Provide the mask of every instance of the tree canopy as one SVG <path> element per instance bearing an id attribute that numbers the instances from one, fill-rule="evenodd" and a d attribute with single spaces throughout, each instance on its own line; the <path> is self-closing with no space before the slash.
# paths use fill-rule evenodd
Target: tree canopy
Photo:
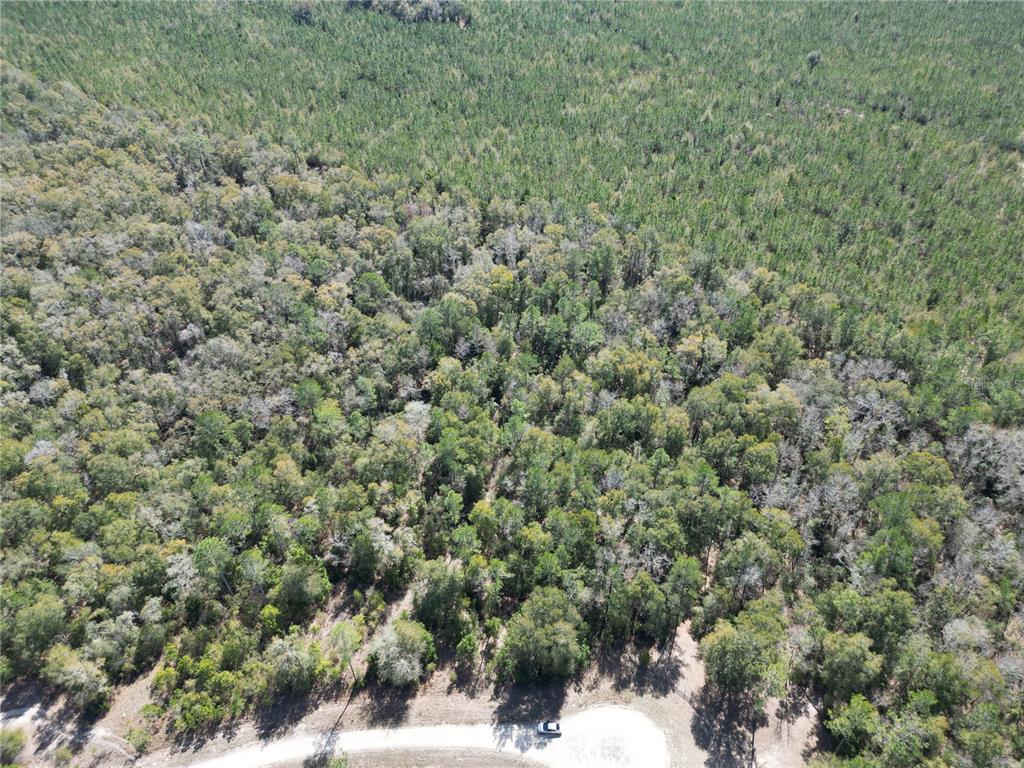
<path id="1" fill-rule="evenodd" d="M 98 714 L 114 691 L 153 669 L 153 710 L 177 731 L 200 731 L 279 697 L 362 684 L 362 660 L 380 685 L 414 688 L 440 664 L 479 657 L 508 681 L 571 680 L 601 650 L 669 648 L 682 622 L 698 638 L 709 684 L 735 700 L 820 692 L 838 757 L 855 765 L 998 765 L 1023 758 L 1024 368 L 1011 312 L 998 316 L 1016 284 L 1008 259 L 1020 230 L 1007 169 L 1020 159 L 999 99 L 969 101 L 991 117 L 986 141 L 951 147 L 930 136 L 969 136 L 976 121 L 903 80 L 910 95 L 879 93 L 880 83 L 843 84 L 863 101 L 864 121 L 830 108 L 829 131 L 790 145 L 785 133 L 719 123 L 732 103 L 701 102 L 702 120 L 674 124 L 678 140 L 653 131 L 640 159 L 666 170 L 655 177 L 673 203 L 642 225 L 634 216 L 661 187 L 631 188 L 631 174 L 586 201 L 562 184 L 509 183 L 496 158 L 515 145 L 498 132 L 471 148 L 466 179 L 413 152 L 398 126 L 395 153 L 424 158 L 427 170 L 368 173 L 309 145 L 232 131 L 224 123 L 239 106 L 231 92 L 214 120 L 149 111 L 143 98 L 106 106 L 68 82 L 48 83 L 12 65 L 3 70 L 2 290 L 0 290 L 0 677 L 45 680 L 78 707 Z M 952 231 L 974 231 L 1000 287 L 963 310 L 879 308 L 902 273 L 875 269 L 891 257 L 903 269 Z M 311 36 L 350 16 L 354 29 L 430 38 L 467 32 L 456 21 L 398 19 L 404 6 L 372 2 L 370 11 L 316 5 L 278 19 L 276 5 L 184 8 L 209 14 L 211 35 L 235 17 Z M 834 54 L 801 50 L 793 69 L 756 73 L 753 97 L 763 109 L 803 120 L 830 75 Z M 843 164 L 902 164 L 915 203 L 853 180 L 843 194 L 814 180 L 837 174 L 811 149 L 852 140 Z M 676 6 L 624 9 L 638 33 L 631 56 L 682 55 L 651 23 Z M 775 270 L 788 252 L 832 275 L 869 274 L 880 292 L 802 281 L 804 267 Z M 642 91 L 694 93 L 665 78 L 626 73 L 596 84 L 629 100 Z M 77 19 L 92 9 L 13 5 L 17 60 L 37 61 L 24 52 L 25 29 L 58 12 Z M 874 8 L 863 12 L 864 35 L 891 36 L 905 9 Z M 947 186 L 930 158 L 968 156 L 970 184 Z M 351 93 L 389 77 L 373 46 Z M 552 12 L 615 20 L 609 9 L 585 4 Z M 468 34 L 508 11 L 474 8 Z M 109 8 L 96 5 L 81 34 L 96 37 Z M 564 119 L 585 120 L 586 102 L 563 101 Z M 793 6 L 831 28 L 835 11 Z M 948 279 L 961 247 L 932 262 Z M 867 212 L 856 217 L 844 200 L 861 200 Z M 779 35 L 780 8 L 765 25 Z"/>

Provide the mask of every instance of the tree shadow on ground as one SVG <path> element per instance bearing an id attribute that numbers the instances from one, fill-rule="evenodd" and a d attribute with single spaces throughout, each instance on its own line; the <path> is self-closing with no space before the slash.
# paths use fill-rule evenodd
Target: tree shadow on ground
<path id="1" fill-rule="evenodd" d="M 487 680 L 472 664 L 458 663 L 449 667 L 450 672 L 454 673 L 451 677 L 446 691 L 449 695 L 457 691 L 474 698 L 485 686 Z"/>
<path id="2" fill-rule="evenodd" d="M 203 728 L 197 728 L 193 730 L 180 730 L 174 726 L 174 718 L 169 718 L 164 728 L 164 732 L 171 745 L 171 751 L 176 753 L 189 752 L 196 752 L 202 749 L 207 742 L 218 737 L 229 741 L 238 735 L 243 718 L 232 718 L 219 721 Z M 254 714 L 253 720 L 258 721 L 259 711 Z M 257 731 L 261 730 L 257 724 Z"/>
<path id="3" fill-rule="evenodd" d="M 788 686 L 784 697 L 779 700 L 774 713 L 776 718 L 787 723 L 793 723 L 799 719 L 812 713 L 815 709 L 809 699 L 809 692 L 796 686 Z"/>
<path id="4" fill-rule="evenodd" d="M 319 740 L 313 753 L 304 759 L 302 763 L 303 768 L 326 768 L 331 758 L 338 754 L 337 743 L 342 735 L 342 731 L 338 729 L 332 729 Z"/>
<path id="5" fill-rule="evenodd" d="M 459 658 L 454 651 L 447 649 L 438 651 L 438 669 L 447 670 L 450 676 L 447 693 L 451 694 L 457 691 L 471 697 L 475 697 L 485 690 L 489 690 L 493 681 L 487 672 L 486 657 L 483 653 L 478 653 L 474 659 Z"/>
<path id="6" fill-rule="evenodd" d="M 61 694 L 40 684 L 30 681 L 17 681 L 4 690 L 2 696 L 2 711 L 9 715 L 37 707 L 31 718 L 36 755 L 40 755 L 59 744 L 67 747 L 77 753 L 88 741 L 91 728 L 100 717 L 100 713 L 86 714 Z"/>
<path id="7" fill-rule="evenodd" d="M 276 698 L 272 704 L 260 707 L 255 710 L 252 717 L 257 733 L 261 739 L 272 738 L 292 728 L 304 717 L 328 702 L 336 701 L 347 696 L 350 703 L 355 693 L 348 680 L 341 680 L 334 684 L 316 689 L 312 692 L 291 694 Z M 223 727 L 218 732 L 223 733 Z"/>
<path id="8" fill-rule="evenodd" d="M 727 696 L 706 683 L 692 700 L 694 715 L 691 725 L 691 732 L 697 745 L 708 754 L 706 768 L 748 768 L 752 763 L 753 735 L 756 729 L 767 722 L 765 716 L 757 710 L 748 699 Z"/>
<path id="9" fill-rule="evenodd" d="M 276 695 L 271 704 L 255 707 L 251 713 L 251 720 L 257 737 L 261 740 L 267 740 L 286 733 L 304 717 L 327 701 L 335 699 L 342 693 L 343 687 L 339 685 L 303 694 Z M 197 751 L 215 737 L 230 741 L 238 734 L 240 727 L 250 716 L 244 715 L 212 723 L 207 727 L 186 731 L 176 729 L 172 720 L 167 721 L 165 732 L 175 752 Z"/>
<path id="10" fill-rule="evenodd" d="M 25 679 L 17 679 L 5 683 L 0 689 L 0 710 L 6 715 L 38 705 L 43 709 L 50 705 L 43 703 L 49 700 L 51 703 L 55 697 L 47 695 L 48 692 L 41 683 Z"/>
<path id="11" fill-rule="evenodd" d="M 375 727 L 396 727 L 405 722 L 410 704 L 416 695 L 417 689 L 412 686 L 405 688 L 398 688 L 377 682 L 371 682 L 365 690 L 365 697 L 363 701 L 363 710 L 369 724 Z"/>
<path id="12" fill-rule="evenodd" d="M 46 709 L 41 708 L 32 719 L 38 723 L 34 728 L 35 754 L 40 755 L 58 745 L 65 746 L 74 753 L 80 752 L 89 741 L 92 726 L 100 718 L 84 715 L 66 700 L 57 705 Z"/>
<path id="13" fill-rule="evenodd" d="M 87 755 L 83 752 L 95 734 L 92 729 L 102 717 L 102 712 L 83 713 L 68 696 L 52 688 L 30 680 L 17 680 L 4 689 L 2 695 L 2 712 L 10 717 L 37 707 L 30 719 L 33 736 L 33 754 L 43 763 L 51 762 L 53 751 L 60 747 L 70 750 L 75 756 L 75 764 L 87 768 L 108 764 L 113 753 L 118 753 L 130 762 L 135 757 L 126 746 L 124 740 L 115 734 L 106 734 L 97 748 Z"/>
<path id="14" fill-rule="evenodd" d="M 597 669 L 600 676 L 595 685 L 603 678 L 611 680 L 615 691 L 629 690 L 641 695 L 663 697 L 673 692 L 686 667 L 685 659 L 680 654 L 670 654 L 670 646 L 663 651 L 653 653 L 649 662 L 645 664 L 641 663 L 641 653 L 634 648 L 619 650 L 610 649 L 601 652 L 597 658 Z"/>
<path id="15" fill-rule="evenodd" d="M 232 721 L 222 721 L 206 727 L 183 731 L 175 727 L 173 716 L 165 723 L 164 732 L 171 746 L 171 751 L 177 753 L 199 750 L 210 740 L 227 731 L 233 736 L 237 730 L 237 725 Z"/>
<path id="16" fill-rule="evenodd" d="M 552 739 L 538 735 L 535 729 L 537 723 L 546 720 L 557 719 L 565 702 L 568 684 L 564 683 L 549 683 L 531 686 L 509 684 L 496 689 L 495 696 L 498 701 L 492 717 L 492 728 L 496 742 L 500 747 L 511 743 L 517 750 L 524 751 L 531 747 L 543 749 Z"/>
<path id="17" fill-rule="evenodd" d="M 496 745 L 500 748 L 510 744 L 518 751 L 522 753 L 529 749 L 543 749 L 557 737 L 551 736 L 543 736 L 537 733 L 535 724 L 523 724 L 521 725 L 493 725 L 492 730 Z"/>
<path id="18" fill-rule="evenodd" d="M 302 718 L 316 708 L 326 697 L 322 695 L 306 694 L 308 695 L 291 695 L 277 699 L 270 705 L 256 709 L 253 715 L 255 729 L 260 739 L 268 739 L 282 734 L 299 722 Z"/>
<path id="19" fill-rule="evenodd" d="M 325 768 L 332 757 L 338 755 L 337 744 L 343 732 L 341 727 L 344 717 L 357 693 L 354 688 L 349 691 L 348 699 L 344 708 L 338 716 L 330 730 L 323 735 L 317 744 L 313 753 L 303 761 L 303 768 Z"/>
<path id="20" fill-rule="evenodd" d="M 779 717 L 791 717 L 793 721 L 802 716 L 813 716 L 813 733 L 808 738 L 801 754 L 805 761 L 809 762 L 815 755 L 824 752 L 834 752 L 838 745 L 833 736 L 824 725 L 824 719 L 825 707 L 820 697 L 809 691 L 794 690 L 788 691 L 788 696 L 780 704 L 780 712 L 786 712 Z"/>
<path id="21" fill-rule="evenodd" d="M 820 695 L 810 688 L 797 685 L 788 685 L 785 696 L 779 699 L 772 712 L 773 719 L 781 726 L 795 726 L 801 719 L 808 718 L 812 724 L 811 732 L 802 751 L 802 756 L 806 762 L 818 753 L 834 751 L 836 744 L 830 732 L 825 728 L 823 715 L 825 707 Z"/>
<path id="22" fill-rule="evenodd" d="M 806 763 L 809 763 L 815 756 L 819 756 L 824 753 L 833 754 L 839 746 L 832 734 L 826 729 L 819 714 L 819 716 L 815 724 L 814 735 L 812 738 L 808 738 L 807 742 L 801 752 L 801 756 Z"/>

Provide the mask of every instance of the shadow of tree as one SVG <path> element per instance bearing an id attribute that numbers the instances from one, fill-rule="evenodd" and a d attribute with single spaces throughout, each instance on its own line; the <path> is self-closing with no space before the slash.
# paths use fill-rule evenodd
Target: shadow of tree
<path id="1" fill-rule="evenodd" d="M 641 695 L 649 695 L 663 697 L 673 692 L 686 667 L 685 659 L 677 654 L 670 654 L 670 646 L 662 651 L 651 654 L 651 660 L 645 664 L 641 664 L 641 653 L 634 648 L 620 650 L 608 649 L 601 652 L 597 658 L 597 668 L 600 678 L 611 679 L 613 688 L 618 692 L 629 690 Z"/>
<path id="2" fill-rule="evenodd" d="M 49 693 L 42 684 L 31 680 L 22 678 L 20 679 L 6 679 L 0 687 L 0 707 L 5 715 L 12 715 L 38 704 L 42 710 L 49 706 L 42 703 L 48 699 L 53 702 L 54 697 L 45 695 Z"/>
<path id="3" fill-rule="evenodd" d="M 513 722 L 531 722 L 556 717 L 564 705 L 568 686 L 564 683 L 548 683 L 533 685 L 508 684 L 495 689 L 495 698 L 500 701 L 495 708 L 492 720 L 497 724 Z"/>
<path id="4" fill-rule="evenodd" d="M 458 658 L 453 652 L 439 652 L 438 667 L 443 670 L 447 669 L 451 676 L 447 690 L 448 695 L 458 691 L 472 697 L 476 696 L 485 689 L 490 687 L 492 680 L 486 669 L 486 661 L 483 654 L 478 654 L 476 658 L 472 660 Z"/>
<path id="5" fill-rule="evenodd" d="M 262 739 L 267 739 L 279 735 L 295 725 L 302 717 L 314 709 L 324 697 L 317 695 L 289 695 L 291 696 L 278 698 L 269 706 L 258 708 L 254 713 L 254 722 L 257 734 Z"/>
<path id="6" fill-rule="evenodd" d="M 306 758 L 303 762 L 303 768 L 324 768 L 328 765 L 331 758 L 338 756 L 340 753 L 337 747 L 338 742 L 343 732 L 341 725 L 345 715 L 353 700 L 357 695 L 355 689 L 350 689 L 349 696 L 344 708 L 329 731 L 325 733 L 317 745 L 313 754 Z"/>
<path id="7" fill-rule="evenodd" d="M 98 720 L 102 719 L 103 712 L 97 711 L 84 712 L 61 692 L 32 680 L 23 679 L 15 681 L 4 688 L 0 697 L 4 714 L 10 716 L 26 712 L 34 707 L 30 718 L 34 745 L 33 754 L 44 761 L 52 759 L 51 752 L 59 747 L 68 748 L 76 757 L 76 764 L 85 768 L 109 762 L 112 752 L 123 753 L 126 760 L 134 759 L 131 749 L 117 734 L 106 734 L 102 747 L 86 755 L 83 751 L 94 735 L 93 728 Z"/>
<path id="8" fill-rule="evenodd" d="M 492 727 L 496 742 L 501 746 L 511 743 L 518 751 L 524 751 L 530 747 L 543 748 L 550 742 L 550 737 L 542 737 L 535 732 L 535 724 L 545 720 L 557 719 L 565 702 L 568 684 L 564 683 L 549 683 L 539 685 L 527 686 L 511 684 L 496 689 L 496 696 L 499 700 L 492 717 Z"/>
<path id="9" fill-rule="evenodd" d="M 342 731 L 336 728 L 323 735 L 318 743 L 313 753 L 304 759 L 302 763 L 303 768 L 326 768 L 332 758 L 340 756 L 340 752 L 337 748 L 337 744 L 341 736 Z"/>
<path id="10" fill-rule="evenodd" d="M 757 709 L 749 699 L 738 697 L 729 697 L 707 683 L 693 699 L 694 715 L 691 725 L 691 732 L 697 745 L 709 754 L 706 763 L 707 768 L 747 768 L 752 764 L 753 752 L 753 736 L 758 727 L 767 722 L 764 714 Z"/>
<path id="11" fill-rule="evenodd" d="M 416 687 L 397 688 L 376 682 L 372 682 L 367 686 L 363 703 L 363 711 L 370 726 L 383 726 L 392 727 L 400 725 L 406 720 L 408 709 L 417 692 Z"/>
<path id="12" fill-rule="evenodd" d="M 90 740 L 92 726 L 103 716 L 100 712 L 83 713 L 81 709 L 56 692 L 30 685 L 24 688 L 8 689 L 3 696 L 3 708 L 6 713 L 38 705 L 31 719 L 33 724 L 34 754 L 41 756 L 48 751 L 61 745 L 78 754 Z"/>
<path id="13" fill-rule="evenodd" d="M 826 709 L 819 693 L 806 686 L 791 684 L 787 686 L 785 696 L 779 699 L 770 710 L 771 718 L 782 728 L 796 726 L 801 719 L 808 719 L 811 723 L 811 729 L 801 753 L 805 761 L 809 761 L 814 755 L 824 752 L 833 752 L 836 746 L 834 738 L 824 725 L 825 713 Z"/>
<path id="14" fill-rule="evenodd" d="M 480 676 L 476 674 L 476 670 L 471 665 L 463 664 L 457 664 L 449 668 L 453 674 L 447 688 L 447 693 L 451 694 L 458 691 L 470 696 L 474 696 L 481 690 L 482 684 L 482 680 Z"/>
<path id="15" fill-rule="evenodd" d="M 538 735 L 534 726 L 527 724 L 520 725 L 494 725 L 492 729 L 496 744 L 500 747 L 504 747 L 510 744 L 521 753 L 531 748 L 538 749 L 544 749 L 555 737 Z"/>
<path id="16" fill-rule="evenodd" d="M 183 731 L 176 728 L 172 717 L 168 719 L 164 728 L 164 732 L 170 742 L 172 751 L 177 752 L 198 751 L 211 739 L 221 736 L 228 740 L 232 739 L 237 733 L 239 728 L 239 719 L 230 719 L 216 722 L 205 727 L 192 730 Z"/>
<path id="17" fill-rule="evenodd" d="M 788 686 L 785 697 L 779 700 L 775 710 L 775 716 L 780 720 L 787 723 L 792 723 L 811 712 L 813 708 L 809 698 L 809 692 L 796 686 Z"/>
<path id="18" fill-rule="evenodd" d="M 808 738 L 807 742 L 801 752 L 801 756 L 805 762 L 809 762 L 816 756 L 826 753 L 834 753 L 839 746 L 836 740 L 823 724 L 820 714 L 815 724 L 814 735 L 812 738 Z"/>
<path id="19" fill-rule="evenodd" d="M 82 714 L 78 708 L 65 701 L 56 706 L 38 710 L 33 719 L 39 723 L 34 729 L 35 753 L 40 754 L 59 744 L 77 753 L 85 746 L 89 739 L 91 727 L 99 717 Z"/>
<path id="20" fill-rule="evenodd" d="M 230 742 L 238 733 L 241 725 L 247 720 L 251 721 L 259 740 L 267 740 L 283 734 L 292 728 L 304 717 L 327 701 L 337 699 L 344 689 L 341 684 L 302 694 L 275 695 L 271 703 L 256 707 L 244 715 L 215 722 L 206 727 L 185 731 L 176 728 L 172 717 L 166 724 L 164 731 L 174 752 L 197 751 L 213 738 L 221 738 Z"/>

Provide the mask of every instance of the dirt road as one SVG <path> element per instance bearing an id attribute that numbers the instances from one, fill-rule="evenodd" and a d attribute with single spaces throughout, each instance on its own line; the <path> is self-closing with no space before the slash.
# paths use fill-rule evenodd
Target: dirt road
<path id="1" fill-rule="evenodd" d="M 747 764 L 753 747 L 759 765 L 774 768 L 798 768 L 815 750 L 821 736 L 819 709 L 811 701 L 772 702 L 767 717 L 751 735 L 749 718 L 737 716 L 706 685 L 696 642 L 683 626 L 672 649 L 641 666 L 631 653 L 598 661 L 572 684 L 499 689 L 486 682 L 455 685 L 445 670 L 438 670 L 413 693 L 401 697 L 378 686 L 312 704 L 298 700 L 239 719 L 200 739 L 176 738 L 172 732 L 145 719 L 140 711 L 151 695 L 152 672 L 117 691 L 110 709 L 100 720 L 87 722 L 71 718 L 59 699 L 33 688 L 7 693 L 0 706 L 5 726 L 22 727 L 28 739 L 22 758 L 30 768 L 54 767 L 57 748 L 72 747 L 79 768 L 294 768 L 324 765 L 328 756 L 346 751 L 358 768 L 575 768 L 579 766 L 641 766 L 653 768 L 688 768 Z M 549 716 L 562 720 L 565 736 L 547 741 L 532 733 L 535 721 Z M 138 759 L 125 738 L 133 727 L 153 733 L 147 754 Z"/>
<path id="2" fill-rule="evenodd" d="M 472 750 L 483 756 L 496 753 L 506 754 L 552 768 L 669 768 L 669 752 L 665 735 L 651 720 L 641 713 L 625 707 L 601 706 L 565 718 L 562 722 L 564 736 L 552 738 L 536 735 L 535 724 L 505 725 L 446 725 L 348 731 L 326 736 L 295 735 L 237 749 L 208 760 L 196 759 L 195 754 L 186 758 L 193 768 L 257 768 L 300 763 L 309 758 L 342 752 L 351 753 L 414 750 Z M 154 755 L 139 762 L 146 768 L 185 765 L 171 755 Z"/>

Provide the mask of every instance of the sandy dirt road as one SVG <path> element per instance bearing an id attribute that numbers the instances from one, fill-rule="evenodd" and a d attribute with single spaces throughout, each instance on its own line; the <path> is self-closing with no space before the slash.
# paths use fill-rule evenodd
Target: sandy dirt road
<path id="1" fill-rule="evenodd" d="M 542 737 L 535 733 L 535 724 L 509 725 L 446 725 L 375 729 L 340 732 L 326 736 L 294 735 L 233 750 L 208 760 L 191 756 L 188 763 L 179 762 L 180 755 L 153 755 L 138 763 L 145 768 L 156 768 L 187 764 L 197 768 L 259 768 L 300 763 L 308 758 L 341 752 L 352 753 L 412 750 L 472 750 L 483 756 L 496 753 L 508 755 L 551 768 L 666 768 L 671 763 L 665 733 L 642 713 L 621 706 L 600 706 L 569 716 L 562 721 L 563 736 L 556 738 Z"/>
<path id="2" fill-rule="evenodd" d="M 800 768 L 817 749 L 823 735 L 818 704 L 801 699 L 772 703 L 767 716 L 751 734 L 751 721 L 732 712 L 706 683 L 696 641 L 683 626 L 670 653 L 660 654 L 643 667 L 629 654 L 598 661 L 570 685 L 498 689 L 487 683 L 454 685 L 446 670 L 438 670 L 411 695 L 388 698 L 389 691 L 374 687 L 313 703 L 298 700 L 233 721 L 200 739 L 178 738 L 161 723 L 148 722 L 140 711 L 151 696 L 152 672 L 116 692 L 110 710 L 99 720 L 83 721 L 45 690 L 31 687 L 0 692 L 2 724 L 22 728 L 28 740 L 21 759 L 31 768 L 56 768 L 56 749 L 70 746 L 77 768 L 320 768 L 330 755 L 346 751 L 354 768 L 574 768 L 578 766 L 641 766 L 653 768 L 717 768 L 748 765 L 753 751 L 764 768 Z M 535 721 L 548 717 L 560 718 L 566 733 L 560 740 L 545 740 L 532 733 Z M 148 754 L 138 757 L 125 737 L 133 727 L 152 733 Z"/>

